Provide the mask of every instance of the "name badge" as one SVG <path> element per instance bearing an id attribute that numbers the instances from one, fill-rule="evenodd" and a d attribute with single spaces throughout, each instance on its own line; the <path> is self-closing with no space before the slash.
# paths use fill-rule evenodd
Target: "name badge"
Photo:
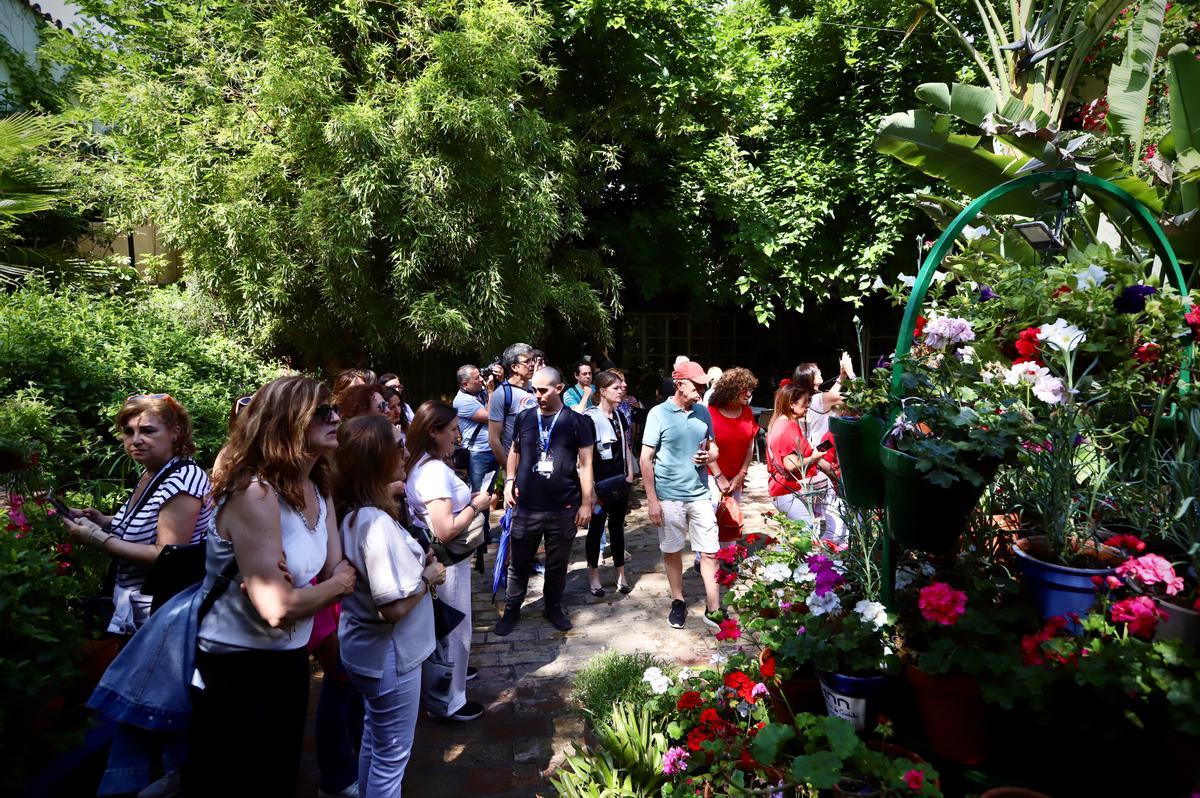
<path id="1" fill-rule="evenodd" d="M 540 457 L 534 468 L 535 472 L 545 478 L 549 478 L 553 470 L 553 462 L 547 453 L 543 452 Z"/>
<path id="2" fill-rule="evenodd" d="M 614 456 L 613 449 L 613 444 L 609 443 L 600 447 L 600 456 L 602 460 L 612 460 Z"/>

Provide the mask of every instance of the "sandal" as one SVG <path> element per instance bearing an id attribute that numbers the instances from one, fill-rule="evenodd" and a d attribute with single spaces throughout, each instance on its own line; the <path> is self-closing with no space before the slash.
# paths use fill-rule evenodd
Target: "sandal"
<path id="1" fill-rule="evenodd" d="M 629 594 L 633 589 L 632 585 L 627 584 L 623 584 L 617 583 L 617 589 L 620 593 L 625 594 Z"/>
<path id="2" fill-rule="evenodd" d="M 591 595 L 598 598 L 605 596 L 605 591 L 601 586 L 596 588 L 589 588 Z"/>

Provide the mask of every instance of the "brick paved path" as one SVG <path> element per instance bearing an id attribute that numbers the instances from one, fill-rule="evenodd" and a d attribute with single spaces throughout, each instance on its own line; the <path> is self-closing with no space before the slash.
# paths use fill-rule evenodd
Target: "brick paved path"
<path id="1" fill-rule="evenodd" d="M 556 631 L 542 617 L 541 578 L 533 577 L 520 624 L 509 637 L 497 638 L 492 632 L 503 597 L 494 605 L 491 596 L 492 552 L 485 560 L 485 575 L 476 573 L 473 612 L 475 634 L 470 662 L 480 669 L 479 677 L 468 686 L 468 696 L 488 707 L 484 717 L 469 723 L 434 722 L 422 716 L 417 726 L 414 755 L 405 775 L 404 795 L 414 798 L 554 796 L 548 777 L 574 742 L 583 742 L 583 720 L 570 704 L 573 677 L 592 656 L 608 648 L 629 652 L 648 651 L 683 664 L 706 663 L 719 644 L 701 620 L 704 594 L 699 576 L 685 571 L 685 595 L 690 609 L 686 629 L 674 630 L 665 623 L 670 601 L 654 528 L 649 525 L 640 483 L 636 494 L 643 505 L 630 513 L 625 543 L 633 558 L 625 570 L 634 590 L 625 596 L 615 590 L 611 560 L 602 561 L 600 572 L 606 595 L 596 599 L 588 593 L 583 530 L 575 542 L 564 602 L 575 627 L 566 634 Z M 753 465 L 743 502 L 748 532 L 763 529 L 762 511 L 771 508 L 767 498 L 765 465 Z M 311 798 L 316 794 L 317 773 L 311 722 L 321 681 L 319 676 L 313 680 L 310 704 L 310 723 L 298 797 Z"/>

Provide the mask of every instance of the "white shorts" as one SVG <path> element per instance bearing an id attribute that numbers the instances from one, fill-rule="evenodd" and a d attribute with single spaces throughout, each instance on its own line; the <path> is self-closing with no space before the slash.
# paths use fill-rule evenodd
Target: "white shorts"
<path id="1" fill-rule="evenodd" d="M 692 551 L 708 554 L 716 553 L 719 549 L 717 524 L 712 502 L 707 498 L 688 502 L 672 500 L 662 500 L 662 505 L 664 525 L 658 529 L 661 551 L 668 554 L 680 552 L 684 548 L 685 540 L 690 540 Z"/>

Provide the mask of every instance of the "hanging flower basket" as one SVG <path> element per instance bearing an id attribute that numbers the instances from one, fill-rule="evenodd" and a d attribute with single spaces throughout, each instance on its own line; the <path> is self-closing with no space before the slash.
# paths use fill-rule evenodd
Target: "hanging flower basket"
<path id="1" fill-rule="evenodd" d="M 843 499 L 848 506 L 858 510 L 871 510 L 883 505 L 884 494 L 884 480 L 882 467 L 880 463 L 878 443 L 885 431 L 884 419 L 876 415 L 870 414 L 860 417 L 830 417 L 830 430 L 835 442 L 841 476 Z"/>
<path id="2" fill-rule="evenodd" d="M 967 527 L 971 514 L 999 467 L 1000 461 L 988 459 L 980 462 L 975 468 L 985 479 L 979 486 L 960 479 L 948 487 L 942 487 L 929 482 L 918 468 L 918 460 L 907 454 L 877 443 L 877 448 L 884 473 L 885 503 L 889 535 L 897 542 L 908 548 L 938 554 L 954 551 L 960 537 Z"/>

